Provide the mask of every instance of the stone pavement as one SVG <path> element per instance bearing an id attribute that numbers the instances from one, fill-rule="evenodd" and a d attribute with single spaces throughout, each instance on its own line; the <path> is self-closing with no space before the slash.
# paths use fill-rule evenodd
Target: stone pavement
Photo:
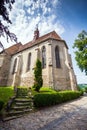
<path id="1" fill-rule="evenodd" d="M 58 105 L 51 107 L 45 108 L 36 112 L 28 114 L 20 118 L 15 119 L 5 122 L 0 122 L 0 130 L 87 130 L 87 96 L 84 96 L 76 100 L 66 103 L 59 105 Z"/>

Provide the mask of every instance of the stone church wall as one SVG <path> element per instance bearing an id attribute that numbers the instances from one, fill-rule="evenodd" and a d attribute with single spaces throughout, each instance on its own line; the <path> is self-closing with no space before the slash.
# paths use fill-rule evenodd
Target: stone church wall
<path id="1" fill-rule="evenodd" d="M 14 76 L 13 74 L 12 76 L 12 72 L 14 61 L 14 59 L 17 58 L 17 63 L 19 60 L 19 58 L 22 54 L 23 59 L 22 66 L 22 71 L 20 75 L 20 82 L 19 86 L 26 86 L 31 87 L 34 83 L 34 68 L 36 63 L 38 47 L 39 48 L 41 52 L 42 47 L 45 46 L 46 48 L 46 68 L 42 69 L 43 76 L 42 74 L 43 81 L 43 85 L 46 86 L 48 86 L 49 85 L 48 80 L 49 82 L 48 77 L 48 53 L 47 49 L 48 51 L 48 46 L 47 42 L 44 42 L 44 43 L 34 46 L 31 48 L 27 49 L 24 51 L 17 54 L 12 57 L 11 66 L 9 77 L 8 85 L 10 85 L 14 86 L 14 82 L 16 82 L 14 77 L 16 77 L 17 71 Z M 28 56 L 29 53 L 31 53 L 31 61 L 30 70 L 28 71 L 26 71 L 27 66 Z M 17 70 L 18 72 L 18 67 Z"/>
<path id="2" fill-rule="evenodd" d="M 8 76 L 9 75 L 10 63 L 11 58 L 8 54 L 2 53 L 0 56 L 0 86 L 7 86 Z"/>
<path id="3" fill-rule="evenodd" d="M 58 90 L 68 90 L 72 89 L 72 85 L 75 86 L 76 84 L 74 72 L 69 66 L 69 62 L 71 64 L 70 58 L 68 53 L 68 49 L 64 43 L 64 41 L 60 41 L 51 39 L 49 40 L 48 40 L 33 46 L 31 48 L 27 48 L 27 49 L 12 56 L 11 61 L 10 71 L 9 75 L 8 86 L 16 86 L 14 85 L 21 86 L 26 86 L 30 87 L 33 86 L 34 82 L 34 69 L 36 62 L 37 56 L 41 61 L 41 55 L 42 47 L 45 46 L 46 50 L 46 68 L 42 69 L 43 85 L 44 86 L 48 86 Z M 60 68 L 56 68 L 55 50 L 55 47 L 58 46 L 59 48 L 60 62 L 61 66 Z M 27 70 L 28 54 L 31 53 L 31 62 L 30 69 L 29 71 L 25 71 Z M 12 73 L 14 62 L 15 58 L 17 58 L 17 62 L 16 71 L 14 75 Z M 19 72 L 20 68 L 21 65 L 21 73 Z M 20 62 L 20 57 L 22 57 L 21 60 Z M 74 81 L 72 80 L 73 78 L 74 80 Z"/>
<path id="4" fill-rule="evenodd" d="M 71 87 L 69 73 L 68 64 L 67 66 L 68 58 L 67 60 L 68 53 L 67 49 L 64 43 L 60 41 L 54 41 L 53 40 L 54 44 L 52 44 L 52 50 L 53 64 L 53 74 L 54 88 L 58 90 L 68 90 L 69 89 L 70 91 Z M 60 61 L 61 67 L 60 68 L 56 68 L 56 64 L 55 53 L 55 47 L 58 46 L 59 47 L 59 51 Z M 66 54 L 65 52 L 66 49 Z"/>

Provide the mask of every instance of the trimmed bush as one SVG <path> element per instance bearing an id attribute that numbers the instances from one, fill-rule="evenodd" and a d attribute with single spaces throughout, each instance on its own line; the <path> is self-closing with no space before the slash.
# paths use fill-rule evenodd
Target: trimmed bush
<path id="1" fill-rule="evenodd" d="M 42 107 L 49 106 L 57 104 L 61 102 L 61 98 L 60 94 L 49 94 L 45 93 L 47 94 L 36 94 L 34 97 L 34 103 L 35 107 Z M 58 99 L 59 99 L 59 100 L 58 101 Z"/>
<path id="2" fill-rule="evenodd" d="M 62 100 L 62 102 L 64 102 L 72 100 L 77 98 L 80 97 L 81 93 L 78 91 L 61 91 L 63 92 L 59 92 L 61 96 Z"/>
<path id="3" fill-rule="evenodd" d="M 54 105 L 64 102 L 72 100 L 77 98 L 80 97 L 80 92 L 76 91 L 61 91 L 63 92 L 59 92 L 50 94 L 44 93 L 45 94 L 40 93 L 35 95 L 34 98 L 34 103 L 35 107 L 40 108 L 38 107 L 42 107 Z"/>

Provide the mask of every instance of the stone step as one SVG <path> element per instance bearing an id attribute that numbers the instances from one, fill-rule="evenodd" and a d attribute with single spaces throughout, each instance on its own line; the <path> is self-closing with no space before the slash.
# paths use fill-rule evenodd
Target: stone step
<path id="1" fill-rule="evenodd" d="M 24 113 L 25 112 L 21 110 L 19 111 L 12 111 L 11 109 L 11 111 L 7 113 L 8 118 L 10 116 L 20 115 Z"/>
<path id="2" fill-rule="evenodd" d="M 15 101 L 18 102 L 32 102 L 32 99 L 22 98 L 16 98 Z"/>
<path id="3" fill-rule="evenodd" d="M 27 106 L 16 106 L 12 107 L 12 109 L 18 111 L 19 110 L 23 110 L 31 108 L 31 106 L 29 105 Z"/>
<path id="4" fill-rule="evenodd" d="M 3 120 L 5 121 L 14 119 L 24 115 L 34 110 L 33 97 L 32 95 L 20 94 L 19 93 L 18 97 L 15 98 L 13 104 L 12 103 L 11 107 L 8 112 L 5 113 L 5 116 L 3 116 Z"/>
<path id="5" fill-rule="evenodd" d="M 8 112 L 6 116 L 8 117 L 13 116 L 22 115 L 26 113 L 27 112 L 29 112 L 33 110 L 32 108 L 30 108 L 23 110 L 13 111 L 11 110 L 12 111 Z"/>
<path id="6" fill-rule="evenodd" d="M 33 101 L 28 101 L 30 102 L 15 102 L 15 105 L 18 106 L 22 106 L 31 105 L 29 106 L 33 105 Z"/>
<path id="7" fill-rule="evenodd" d="M 20 111 L 12 112 L 12 111 L 7 114 L 6 117 L 3 117 L 3 121 L 7 121 L 18 118 L 23 117 L 21 116 L 25 115 L 33 110 L 34 109 L 26 109 L 28 110 Z"/>
<path id="8" fill-rule="evenodd" d="M 17 116 L 13 116 L 5 117 L 4 116 L 3 121 L 7 121 L 18 118 L 23 116 L 24 115 L 19 115 Z"/>
<path id="9" fill-rule="evenodd" d="M 29 96 L 25 95 L 27 96 L 23 95 L 21 96 L 17 96 L 17 98 L 29 98 Z"/>

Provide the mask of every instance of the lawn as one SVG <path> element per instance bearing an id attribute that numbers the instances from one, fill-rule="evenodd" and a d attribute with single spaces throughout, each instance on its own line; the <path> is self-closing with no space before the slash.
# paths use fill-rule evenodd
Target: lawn
<path id="1" fill-rule="evenodd" d="M 58 92 L 54 90 L 51 88 L 47 87 L 43 87 L 39 89 L 41 90 L 38 92 L 34 91 L 33 87 L 32 89 L 31 87 L 32 93 L 34 95 L 35 95 L 39 93 L 45 94 L 43 93 L 47 94 L 45 93 L 49 94 L 56 93 Z"/>
<path id="2" fill-rule="evenodd" d="M 12 87 L 0 87 L 0 101 L 1 101 L 5 102 L 3 103 L 6 104 L 10 97 L 11 98 L 14 94 L 14 88 Z"/>
<path id="3" fill-rule="evenodd" d="M 56 91 L 51 88 L 47 87 L 43 87 L 40 89 L 40 93 L 45 93 L 43 92 L 48 93 L 56 93 Z"/>

